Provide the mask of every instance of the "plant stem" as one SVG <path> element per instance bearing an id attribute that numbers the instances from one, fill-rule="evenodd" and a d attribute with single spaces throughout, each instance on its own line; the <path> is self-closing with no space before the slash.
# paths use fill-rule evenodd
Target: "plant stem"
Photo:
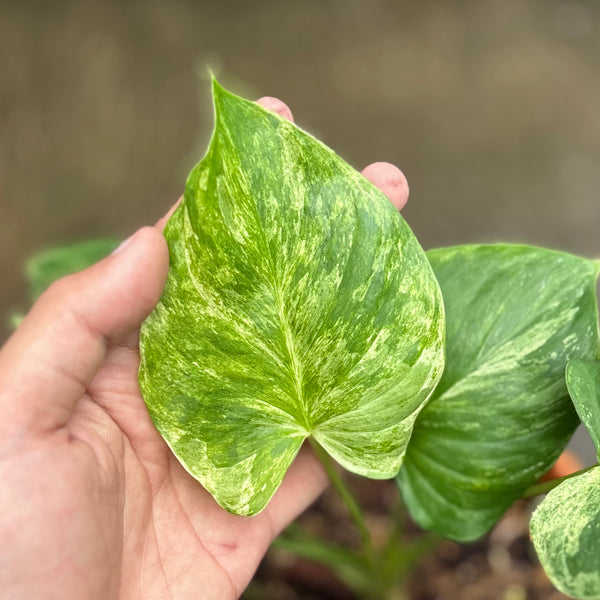
<path id="1" fill-rule="evenodd" d="M 334 462 L 329 455 L 318 443 L 314 438 L 310 437 L 309 441 L 312 447 L 323 466 L 332 484 L 346 505 L 351 517 L 359 531 L 365 557 L 371 565 L 376 565 L 375 552 L 371 536 L 365 520 L 364 515 L 358 503 L 344 482 L 337 470 Z"/>
<path id="2" fill-rule="evenodd" d="M 547 493 L 564 481 L 571 478 L 585 473 L 598 466 L 598 462 L 595 465 L 582 469 L 570 474 L 547 482 L 543 482 L 532 486 L 526 490 L 522 497 L 525 498 L 530 498 Z"/>

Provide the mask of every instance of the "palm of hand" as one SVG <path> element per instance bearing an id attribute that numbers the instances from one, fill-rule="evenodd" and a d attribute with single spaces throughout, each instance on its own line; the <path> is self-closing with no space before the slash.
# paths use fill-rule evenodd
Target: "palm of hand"
<path id="1" fill-rule="evenodd" d="M 122 548 L 122 560 L 118 570 L 120 574 L 120 595 L 124 598 L 188 598 L 192 597 L 237 598 L 249 580 L 271 539 L 272 528 L 268 511 L 256 520 L 239 518 L 226 513 L 216 505 L 208 493 L 185 472 L 151 423 L 137 385 L 138 354 L 134 347 L 120 346 L 109 353 L 105 364 L 88 389 L 92 401 L 81 404 L 70 426 L 71 433 L 94 449 L 96 489 L 93 496 L 100 501 L 100 515 L 106 506 L 101 492 L 108 484 L 110 498 L 119 498 L 121 502 L 114 516 L 119 527 L 112 527 L 117 536 L 105 549 L 108 558 L 117 546 Z M 109 565 L 107 559 L 100 564 Z"/>

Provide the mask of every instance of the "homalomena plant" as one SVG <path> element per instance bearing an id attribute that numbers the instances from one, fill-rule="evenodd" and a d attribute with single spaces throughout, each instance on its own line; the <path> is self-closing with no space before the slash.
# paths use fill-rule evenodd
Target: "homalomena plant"
<path id="1" fill-rule="evenodd" d="M 570 596 L 587 600 L 600 597 L 600 467 L 589 468 L 562 482 L 535 485 L 562 451 L 581 419 L 600 454 L 600 371 L 596 287 L 600 263 L 561 252 L 527 246 L 502 244 L 459 246 L 423 252 L 407 225 L 378 190 L 316 139 L 274 114 L 213 84 L 216 124 L 208 153 L 189 176 L 183 201 L 164 229 L 171 255 L 170 275 L 162 299 L 141 330 L 140 384 L 153 421 L 181 462 L 227 510 L 248 516 L 262 510 L 273 494 L 305 438 L 309 438 L 360 529 L 365 548 L 361 553 L 322 543 L 295 529 L 280 545 L 329 565 L 357 594 L 382 599 L 417 556 L 431 546 L 431 538 L 404 545 L 408 559 L 398 552 L 399 532 L 391 533 L 383 550 L 376 557 L 362 513 L 332 465 L 329 455 L 351 471 L 373 478 L 396 478 L 405 504 L 420 526 L 461 542 L 483 536 L 515 500 L 551 491 L 532 516 L 531 533 L 539 558 L 555 585 Z M 87 266 L 114 248 L 116 241 L 101 240 L 44 254 L 27 268 L 34 298 L 56 277 Z"/>

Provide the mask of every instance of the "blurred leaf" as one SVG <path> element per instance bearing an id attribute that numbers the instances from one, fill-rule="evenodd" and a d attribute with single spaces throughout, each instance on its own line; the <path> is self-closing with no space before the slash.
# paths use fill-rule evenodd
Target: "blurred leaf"
<path id="1" fill-rule="evenodd" d="M 16 329 L 21 323 L 25 317 L 25 315 L 21 312 L 13 312 L 9 314 L 8 322 L 11 329 Z"/>
<path id="2" fill-rule="evenodd" d="M 566 379 L 569 393 L 579 416 L 589 433 L 596 449 L 596 453 L 600 456 L 600 361 L 590 361 L 572 360 L 567 364 Z"/>
<path id="3" fill-rule="evenodd" d="M 447 314 L 447 362 L 443 376 L 430 401 L 418 418 L 398 480 L 405 501 L 412 515 L 421 526 L 460 541 L 472 540 L 484 534 L 513 502 L 553 464 L 571 436 L 577 424 L 577 418 L 567 393 L 564 376 L 567 359 L 576 358 L 592 359 L 596 356 L 598 340 L 596 289 L 598 265 L 591 261 L 567 254 L 527 246 L 492 245 L 488 246 L 462 246 L 431 251 L 428 255 L 442 289 Z"/>
<path id="4" fill-rule="evenodd" d="M 113 239 L 94 239 L 62 247 L 47 250 L 36 255 L 27 262 L 26 272 L 30 287 L 31 300 L 35 301 L 39 296 L 46 289 L 55 281 L 67 275 L 83 270 L 107 256 L 118 246 L 119 242 Z"/>
<path id="5" fill-rule="evenodd" d="M 533 514 L 530 525 L 533 542 L 543 567 L 556 587 L 566 594 L 578 599 L 592 600 L 600 598 L 600 467 L 595 467 L 588 472 L 568 479 L 551 491 Z"/>
<path id="6" fill-rule="evenodd" d="M 282 535 L 274 541 L 274 547 L 288 551 L 296 555 L 329 567 L 336 577 L 359 597 L 363 598 L 388 597 L 391 589 L 402 587 L 415 564 L 424 556 L 430 553 L 439 544 L 440 538 L 434 534 L 422 534 L 412 540 L 392 533 L 385 546 L 377 553 L 375 563 L 371 564 L 367 558 L 343 547 L 309 537 L 299 524 L 291 524 Z"/>
<path id="7" fill-rule="evenodd" d="M 29 289 L 30 300 L 32 303 L 55 281 L 64 276 L 83 270 L 107 256 L 118 246 L 119 242 L 113 239 L 94 239 L 66 246 L 55 248 L 38 253 L 28 260 L 25 268 Z M 8 315 L 8 322 L 11 329 L 16 329 L 25 317 L 25 312 L 19 310 Z"/>
<path id="8" fill-rule="evenodd" d="M 417 537 L 410 539 L 406 536 L 401 537 L 391 536 L 383 552 L 380 553 L 381 563 L 379 570 L 386 577 L 387 581 L 392 582 L 404 581 L 418 562 L 425 556 L 431 554 L 439 544 L 442 538 L 434 533 L 420 533 Z"/>
<path id="9" fill-rule="evenodd" d="M 322 564 L 330 568 L 337 578 L 351 590 L 361 595 L 370 590 L 374 586 L 372 570 L 362 557 L 344 547 L 335 545 L 321 539 L 314 539 L 309 537 L 297 528 L 293 534 L 286 531 L 283 535 L 276 539 L 273 545 L 276 548 L 290 552 L 297 556 Z"/>
<path id="10" fill-rule="evenodd" d="M 215 83 L 213 89 L 217 120 L 208 153 L 188 178 L 184 198 L 164 229 L 170 252 L 170 273 L 161 301 L 141 328 L 139 382 L 154 423 L 183 465 L 228 511 L 250 515 L 264 509 L 305 439 L 311 435 L 334 459 L 349 470 L 372 478 L 391 478 L 398 472 L 416 415 L 434 388 L 443 368 L 444 317 L 440 291 L 428 261 L 411 230 L 383 193 L 317 140 L 279 116 L 227 92 Z"/>

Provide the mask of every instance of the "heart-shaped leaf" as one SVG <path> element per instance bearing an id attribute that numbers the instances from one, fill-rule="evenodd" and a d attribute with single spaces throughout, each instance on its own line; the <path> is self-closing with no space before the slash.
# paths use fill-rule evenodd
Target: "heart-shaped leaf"
<path id="1" fill-rule="evenodd" d="M 167 224 L 165 234 L 170 250 L 170 274 L 161 302 L 142 327 L 140 385 L 154 423 L 185 468 L 204 485 L 224 508 L 243 515 L 259 512 L 274 493 L 305 438 L 312 435 L 340 464 L 357 473 L 375 478 L 392 478 L 399 469 L 416 415 L 427 400 L 443 369 L 444 318 L 439 288 L 425 255 L 407 225 L 383 194 L 325 146 L 289 122 L 251 102 L 239 98 L 213 84 L 217 123 L 207 155 L 188 177 L 184 199 Z"/>
<path id="2" fill-rule="evenodd" d="M 430 401 L 417 420 L 399 480 L 403 496 L 413 516 L 423 527 L 457 540 L 468 541 L 483 535 L 512 503 L 552 465 L 572 434 L 578 422 L 565 387 L 564 374 L 568 358 L 592 358 L 596 356 L 598 332 L 595 286 L 599 266 L 592 261 L 567 254 L 532 247 L 508 245 L 462 246 L 432 251 L 428 255 L 442 289 L 447 319 L 447 360 L 444 374 Z"/>
<path id="3" fill-rule="evenodd" d="M 590 434 L 597 452 L 600 457 L 600 361 L 589 361 L 573 360 L 568 362 L 566 373 L 567 388 L 580 419 Z"/>
<path id="4" fill-rule="evenodd" d="M 533 542 L 544 569 L 556 587 L 567 595 L 583 600 L 600 600 L 600 467 L 594 467 L 589 471 L 566 480 L 549 493 L 533 514 L 530 525 Z"/>

